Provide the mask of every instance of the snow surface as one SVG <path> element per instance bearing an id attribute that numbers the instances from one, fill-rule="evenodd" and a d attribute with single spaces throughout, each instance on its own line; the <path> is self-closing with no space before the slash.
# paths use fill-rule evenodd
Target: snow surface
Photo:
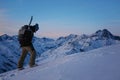
<path id="1" fill-rule="evenodd" d="M 116 44 L 118 45 L 114 45 L 100 48 L 86 52 L 79 53 L 75 54 L 68 55 L 63 57 L 50 57 L 42 61 L 41 62 L 40 57 L 37 62 L 40 65 L 38 66 L 33 68 L 29 68 L 27 65 L 26 69 L 20 71 L 16 70 L 11 71 L 1 74 L 0 75 L 0 80 L 120 80 L 120 44 Z"/>
<path id="2" fill-rule="evenodd" d="M 99 30 L 94 33 L 90 35 L 84 35 L 86 34 L 80 35 L 70 34 L 70 35 L 63 37 L 59 37 L 59 38 L 55 40 L 50 38 L 44 38 L 46 37 L 40 38 L 34 37 L 33 40 L 33 44 L 36 50 L 37 56 L 37 58 L 40 57 L 40 59 L 37 59 L 37 62 L 41 61 L 41 62 L 53 59 L 58 58 L 77 53 L 86 52 L 95 49 L 100 48 L 105 46 L 109 46 L 115 44 L 119 44 L 120 42 L 120 37 L 118 36 L 116 36 L 110 33 L 108 30 L 104 29 L 105 30 Z M 21 49 L 18 40 L 18 36 L 10 36 L 6 34 L 0 36 L 0 73 L 3 73 L 12 70 L 16 69 L 17 67 L 18 60 L 21 54 Z M 26 66 L 27 65 L 29 61 L 30 55 L 27 55 L 27 56 L 24 62 L 24 66 Z"/>

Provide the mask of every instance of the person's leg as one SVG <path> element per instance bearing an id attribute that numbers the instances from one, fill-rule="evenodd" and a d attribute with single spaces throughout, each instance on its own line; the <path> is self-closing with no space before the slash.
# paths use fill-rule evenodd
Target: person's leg
<path id="1" fill-rule="evenodd" d="M 23 64 L 28 51 L 27 51 L 25 47 L 22 47 L 22 53 L 18 62 L 18 68 L 23 68 Z"/>
<path id="2" fill-rule="evenodd" d="M 30 62 L 29 63 L 30 67 L 33 67 L 35 64 L 36 52 L 33 46 L 32 45 L 27 48 L 27 49 L 30 53 Z"/>

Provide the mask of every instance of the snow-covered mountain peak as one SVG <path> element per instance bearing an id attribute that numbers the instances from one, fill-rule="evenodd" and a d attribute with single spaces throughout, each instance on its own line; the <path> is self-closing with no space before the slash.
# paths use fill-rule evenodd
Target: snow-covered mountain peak
<path id="1" fill-rule="evenodd" d="M 81 34 L 83 35 L 80 35 L 81 39 L 84 39 L 89 37 L 89 36 L 85 34 Z"/>
<path id="2" fill-rule="evenodd" d="M 13 39 L 12 38 L 12 37 L 6 34 L 4 34 L 0 36 L 0 41 L 9 40 Z"/>
<path id="3" fill-rule="evenodd" d="M 119 44 L 120 42 L 120 37 L 118 36 L 114 36 L 114 38 L 111 37 L 113 36 L 108 30 L 104 29 L 105 30 L 100 30 L 95 33 L 91 35 L 84 35 L 86 34 L 80 35 L 70 34 L 70 35 L 63 37 L 59 37 L 59 38 L 55 40 L 50 38 L 44 38 L 46 37 L 41 38 L 35 37 L 33 39 L 33 44 L 36 50 L 37 54 L 37 58 L 40 57 L 42 61 L 43 60 L 48 59 L 52 57 L 61 57 L 77 53 L 86 52 L 95 49 L 115 44 Z M 0 73 L 2 73 L 11 70 L 16 69 L 17 65 L 18 59 L 20 56 L 21 51 L 17 37 L 18 36 L 10 36 L 6 34 L 1 36 L 0 37 Z M 25 66 L 28 63 L 29 59 L 30 56 L 28 55 L 25 61 Z"/>
<path id="4" fill-rule="evenodd" d="M 44 53 L 43 54 L 42 56 L 44 56 L 45 53 L 45 57 L 47 54 L 48 58 L 52 53 L 53 56 L 68 55 L 80 52 L 81 52 L 85 51 L 84 52 L 88 51 L 102 47 L 107 46 L 114 44 L 116 44 L 120 43 L 120 42 L 113 38 L 113 35 L 106 29 L 101 30 L 95 31 L 97 32 L 91 35 L 87 35 L 83 34 L 84 35 L 78 35 L 70 34 L 70 35 L 65 37 L 61 37 L 56 40 L 56 42 L 59 46 L 54 49 L 48 51 Z"/>
<path id="5" fill-rule="evenodd" d="M 99 30 L 95 32 L 92 36 L 96 36 L 102 39 L 111 39 L 109 38 L 113 39 L 114 37 L 112 33 L 106 29 L 102 29 L 104 30 Z"/>

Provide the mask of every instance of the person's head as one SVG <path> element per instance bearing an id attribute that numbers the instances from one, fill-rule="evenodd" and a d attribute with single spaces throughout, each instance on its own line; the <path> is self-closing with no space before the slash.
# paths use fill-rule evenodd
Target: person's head
<path id="1" fill-rule="evenodd" d="M 31 26 L 31 30 L 34 32 L 38 31 L 39 29 L 39 25 L 37 23 L 33 26 Z"/>

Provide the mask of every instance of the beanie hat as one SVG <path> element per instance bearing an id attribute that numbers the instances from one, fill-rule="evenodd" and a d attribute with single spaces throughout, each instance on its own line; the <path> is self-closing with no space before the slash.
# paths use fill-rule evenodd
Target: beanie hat
<path id="1" fill-rule="evenodd" d="M 33 26 L 35 27 L 35 32 L 39 30 L 39 25 L 37 23 Z"/>
<path id="2" fill-rule="evenodd" d="M 34 32 L 38 31 L 39 29 L 39 25 L 37 23 L 33 26 L 31 26 L 31 30 Z"/>

